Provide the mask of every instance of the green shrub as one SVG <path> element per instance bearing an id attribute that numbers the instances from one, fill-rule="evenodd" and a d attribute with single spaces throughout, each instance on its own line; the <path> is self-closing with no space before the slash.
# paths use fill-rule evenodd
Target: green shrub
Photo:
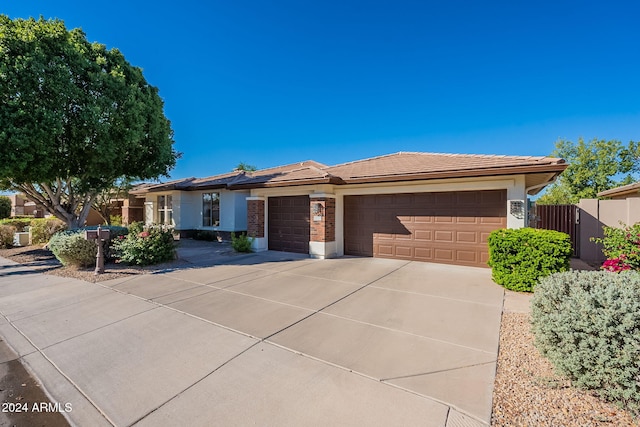
<path id="1" fill-rule="evenodd" d="M 100 225 L 102 230 L 108 229 L 110 233 L 108 241 L 104 243 L 104 256 L 106 261 L 113 261 L 116 259 L 115 252 L 112 248 L 112 242 L 119 240 L 121 236 L 125 236 L 129 233 L 129 229 L 127 227 L 112 225 Z M 98 226 L 87 226 L 75 231 L 80 232 L 84 235 L 84 231 L 89 230 L 97 230 Z"/>
<path id="2" fill-rule="evenodd" d="M 66 229 L 66 224 L 62 221 L 56 218 L 39 218 L 30 220 L 31 243 L 36 244 L 47 243 L 55 233 Z"/>
<path id="3" fill-rule="evenodd" d="M 120 215 L 110 215 L 109 221 L 110 225 L 115 226 L 122 226 L 123 224 L 122 216 Z"/>
<path id="4" fill-rule="evenodd" d="M 636 270 L 640 270 L 640 222 L 630 226 L 621 223 L 621 228 L 603 226 L 604 238 L 591 239 L 594 241 L 603 245 L 603 254 L 608 258 L 602 268 L 610 271 L 617 272 L 631 269 Z"/>
<path id="5" fill-rule="evenodd" d="M 127 263 L 137 265 L 150 265 L 170 261 L 175 259 L 176 254 L 174 238 L 172 231 L 157 226 L 151 227 L 138 233 L 131 232 L 126 236 L 114 241 L 112 246 L 116 253 L 118 258 Z"/>
<path id="6" fill-rule="evenodd" d="M 66 266 L 86 267 L 95 264 L 96 260 L 97 248 L 95 242 L 86 240 L 84 234 L 81 230 L 71 230 L 57 233 L 49 240 L 49 248 L 60 262 Z"/>
<path id="7" fill-rule="evenodd" d="M 567 376 L 577 387 L 593 390 L 603 398 L 617 403 L 638 415 L 640 407 L 640 308 L 640 273 L 630 271 L 614 274 L 605 271 L 585 272 L 571 271 L 552 275 L 543 279 L 537 287 L 532 300 L 532 326 L 536 346 L 553 364 L 559 374 Z"/>
<path id="8" fill-rule="evenodd" d="M 135 221 L 128 225 L 128 232 L 131 234 L 137 234 L 143 231 L 144 229 L 144 223 Z"/>
<path id="9" fill-rule="evenodd" d="M 568 270 L 572 253 L 572 247 L 569 235 L 557 231 L 526 228 L 519 229 L 502 229 L 493 231 L 488 238 L 490 256 L 489 265 L 492 269 L 492 276 L 494 281 L 508 289 L 518 291 L 532 292 L 539 279 L 554 273 Z"/>
<path id="10" fill-rule="evenodd" d="M 10 248 L 13 246 L 15 230 L 15 227 L 8 225 L 0 225 L 0 248 L 4 249 L 6 248 Z"/>
<path id="11" fill-rule="evenodd" d="M 0 195 L 0 219 L 2 219 L 7 218 L 11 216 L 11 207 L 12 205 L 11 200 L 8 196 L 4 196 Z"/>
<path id="12" fill-rule="evenodd" d="M 12 218 L 0 220 L 0 225 L 6 225 L 15 227 L 15 232 L 22 232 L 26 231 L 26 227 L 29 227 L 31 222 L 34 218 Z"/>
<path id="13" fill-rule="evenodd" d="M 233 231 L 231 234 L 232 244 L 232 248 L 237 252 L 252 252 L 251 246 L 255 238 L 249 237 L 244 233 L 243 233 L 236 237 L 236 235 Z"/>

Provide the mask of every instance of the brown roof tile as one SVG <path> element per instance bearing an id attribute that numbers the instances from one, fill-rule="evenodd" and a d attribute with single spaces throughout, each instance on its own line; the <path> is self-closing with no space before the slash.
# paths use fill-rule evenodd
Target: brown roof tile
<path id="1" fill-rule="evenodd" d="M 547 157 L 455 154 L 400 152 L 398 153 L 345 163 L 327 168 L 328 172 L 343 179 L 346 183 L 353 182 L 396 180 L 402 180 L 411 176 L 429 178 L 459 176 L 490 175 L 501 175 L 509 173 L 514 173 L 518 170 L 527 171 L 541 169 L 555 169 L 562 170 L 567 166 L 562 159 Z"/>
<path id="2" fill-rule="evenodd" d="M 640 181 L 634 183 L 622 186 L 607 190 L 597 193 L 597 197 L 608 197 L 621 196 L 635 193 L 640 192 Z"/>
<path id="3" fill-rule="evenodd" d="M 228 188 L 232 189 L 287 186 L 320 183 L 332 183 L 336 184 L 403 181 L 422 179 L 503 175 L 521 173 L 543 173 L 552 174 L 544 179 L 548 181 L 568 167 L 563 159 L 548 157 L 456 154 L 405 152 L 392 154 L 345 163 L 333 166 L 327 166 L 312 160 L 260 170 L 254 172 L 236 171 L 204 178 L 191 178 L 141 187 L 137 192 L 160 191 L 171 189 L 180 189 L 189 190 L 211 188 Z"/>

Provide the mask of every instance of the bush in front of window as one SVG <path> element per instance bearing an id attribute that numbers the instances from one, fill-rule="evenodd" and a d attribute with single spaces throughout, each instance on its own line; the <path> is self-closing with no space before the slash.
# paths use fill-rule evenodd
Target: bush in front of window
<path id="1" fill-rule="evenodd" d="M 130 264 L 143 266 L 157 264 L 170 261 L 176 259 L 176 252 L 174 239 L 172 230 L 159 226 L 150 226 L 137 233 L 131 232 L 128 235 L 120 237 L 113 242 L 112 247 L 115 252 L 117 257 L 122 261 Z"/>
<path id="2" fill-rule="evenodd" d="M 231 233 L 232 244 L 232 248 L 237 252 L 252 252 L 252 249 L 251 249 L 254 238 L 248 236 L 244 233 L 240 234 L 240 236 L 236 236 L 234 232 Z"/>

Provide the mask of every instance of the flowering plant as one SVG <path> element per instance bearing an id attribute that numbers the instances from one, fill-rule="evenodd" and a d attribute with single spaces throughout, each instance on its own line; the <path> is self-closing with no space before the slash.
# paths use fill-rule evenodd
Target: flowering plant
<path id="1" fill-rule="evenodd" d="M 622 271 L 631 270 L 631 266 L 626 263 L 626 256 L 622 255 L 618 258 L 607 259 L 603 264 L 601 268 L 604 270 L 617 273 Z"/>
<path id="2" fill-rule="evenodd" d="M 114 242 L 113 246 L 120 260 L 129 264 L 142 265 L 150 265 L 174 260 L 176 255 L 174 238 L 172 230 L 164 227 L 156 226 L 151 225 L 138 232 L 130 232 L 124 239 Z"/>
<path id="3" fill-rule="evenodd" d="M 603 226 L 604 238 L 597 238 L 592 240 L 603 245 L 603 252 L 607 259 L 601 268 L 608 271 L 617 272 L 628 270 L 640 270 L 640 222 L 630 226 L 621 223 L 621 228 Z"/>

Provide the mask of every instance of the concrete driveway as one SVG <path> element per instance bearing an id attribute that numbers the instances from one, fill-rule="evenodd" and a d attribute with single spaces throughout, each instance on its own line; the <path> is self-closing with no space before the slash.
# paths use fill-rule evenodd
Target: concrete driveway
<path id="1" fill-rule="evenodd" d="M 54 402 L 72 404 L 66 417 L 79 426 L 268 425 L 360 425 L 480 426 L 489 425 L 504 291 L 491 281 L 488 269 L 366 258 L 315 260 L 292 254 L 268 252 L 242 257 L 230 257 L 224 265 L 176 270 L 93 284 L 51 275 L 34 274 L 0 257 L 0 333 L 49 392 Z"/>

